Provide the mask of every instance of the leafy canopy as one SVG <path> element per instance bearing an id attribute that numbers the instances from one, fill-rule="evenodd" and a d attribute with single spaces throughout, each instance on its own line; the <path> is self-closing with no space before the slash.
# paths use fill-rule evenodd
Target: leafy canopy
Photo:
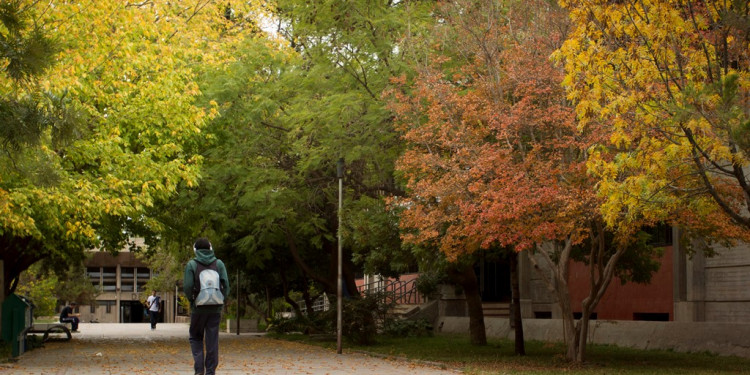
<path id="1" fill-rule="evenodd" d="M 201 158 L 190 152 L 190 145 L 200 139 L 207 120 L 214 116 L 214 111 L 194 104 L 200 93 L 196 82 L 200 67 L 209 67 L 233 58 L 233 40 L 251 30 L 251 23 L 225 18 L 225 6 L 217 1 L 184 1 L 131 3 L 111 0 L 82 2 L 17 0 L 3 3 L 0 35 L 5 43 L 1 49 L 0 102 L 2 121 L 37 130 L 21 138 L 4 139 L 0 165 L 0 254 L 6 265 L 6 285 L 11 288 L 19 272 L 38 260 L 47 259 L 64 268 L 64 263 L 82 260 L 83 248 L 100 247 L 112 250 L 120 249 L 134 228 L 158 228 L 158 224 L 145 215 L 146 209 L 174 194 L 178 184 L 195 185 L 198 181 Z M 251 15 L 250 8 L 242 14 Z"/>
<path id="2" fill-rule="evenodd" d="M 750 115 L 747 109 L 750 90 L 750 61 L 749 50 L 750 20 L 747 1 L 565 1 L 561 3 L 570 10 L 574 29 L 556 57 L 565 64 L 566 76 L 564 83 L 574 101 L 581 126 L 602 122 L 610 125 L 611 135 L 602 147 L 593 149 L 589 168 L 601 181 L 597 186 L 599 195 L 605 200 L 602 210 L 608 224 L 631 228 L 642 220 L 654 222 L 672 220 L 708 238 L 748 238 L 750 225 L 747 175 Z"/>

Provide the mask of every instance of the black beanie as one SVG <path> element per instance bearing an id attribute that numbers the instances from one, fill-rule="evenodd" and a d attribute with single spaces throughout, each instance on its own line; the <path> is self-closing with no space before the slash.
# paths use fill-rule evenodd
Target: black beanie
<path id="1" fill-rule="evenodd" d="M 207 238 L 199 238 L 195 241 L 194 246 L 194 250 L 203 249 L 212 249 L 212 248 L 211 244 Z"/>

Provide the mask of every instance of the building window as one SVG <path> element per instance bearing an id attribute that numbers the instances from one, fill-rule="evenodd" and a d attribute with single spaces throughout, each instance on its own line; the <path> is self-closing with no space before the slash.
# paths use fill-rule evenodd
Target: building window
<path id="1" fill-rule="evenodd" d="M 120 285 L 121 291 L 126 292 L 133 292 L 135 283 L 135 267 L 121 267 L 121 281 Z"/>
<path id="2" fill-rule="evenodd" d="M 574 312 L 573 315 L 574 319 L 578 320 L 581 319 L 582 315 L 582 312 Z M 598 313 L 594 312 L 590 314 L 589 319 L 592 320 L 597 320 L 597 314 Z"/>
<path id="3" fill-rule="evenodd" d="M 90 312 L 91 314 L 95 314 L 96 312 L 96 306 L 95 304 L 91 304 L 90 307 Z"/>
<path id="4" fill-rule="evenodd" d="M 656 247 L 670 246 L 673 244 L 672 227 L 666 224 L 659 224 L 652 227 L 642 229 L 651 236 L 649 244 Z"/>
<path id="5" fill-rule="evenodd" d="M 103 301 L 98 301 L 99 304 L 105 306 L 105 311 L 107 314 L 111 314 L 112 312 L 112 308 L 115 306 L 116 302 L 117 301 L 109 300 L 105 300 Z"/>
<path id="6" fill-rule="evenodd" d="M 102 267 L 102 291 L 107 292 L 116 292 L 117 284 L 117 276 L 115 267 Z"/>
<path id="7" fill-rule="evenodd" d="M 136 279 L 136 284 L 137 292 L 141 292 L 145 291 L 145 284 L 149 281 L 150 277 L 150 273 L 149 269 L 144 267 L 139 267 L 141 268 L 137 268 Z"/>
<path id="8" fill-rule="evenodd" d="M 552 317 L 552 315 L 551 311 L 534 311 L 535 319 L 551 319 Z"/>
<path id="9" fill-rule="evenodd" d="M 649 313 L 637 312 L 633 314 L 633 320 L 640 321 L 669 321 L 669 313 Z"/>
<path id="10" fill-rule="evenodd" d="M 121 267 L 121 278 L 124 279 L 134 279 L 135 269 L 134 267 Z"/>
<path id="11" fill-rule="evenodd" d="M 101 290 L 102 286 L 101 285 L 101 268 L 97 267 L 87 267 L 87 275 L 91 281 L 92 285 L 98 290 Z"/>

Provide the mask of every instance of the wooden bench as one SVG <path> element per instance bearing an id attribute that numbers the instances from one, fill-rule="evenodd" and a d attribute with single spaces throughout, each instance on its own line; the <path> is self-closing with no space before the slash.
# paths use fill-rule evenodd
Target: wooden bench
<path id="1" fill-rule="evenodd" d="M 61 339 L 64 341 L 68 341 L 72 338 L 71 331 L 72 324 L 69 322 L 60 322 L 56 323 L 35 323 L 31 326 L 26 329 L 26 333 L 43 333 L 43 342 L 47 342 L 50 338 L 50 335 L 55 335 L 64 334 L 65 336 Z"/>

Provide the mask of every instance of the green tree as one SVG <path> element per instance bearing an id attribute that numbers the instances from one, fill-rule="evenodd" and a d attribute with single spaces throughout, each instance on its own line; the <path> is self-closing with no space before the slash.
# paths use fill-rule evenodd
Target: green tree
<path id="1" fill-rule="evenodd" d="M 85 249 L 119 250 L 134 232 L 157 233 L 162 225 L 145 215 L 148 208 L 174 194 L 179 184 L 196 185 L 201 158 L 190 152 L 189 145 L 203 137 L 201 132 L 213 111 L 194 105 L 200 92 L 196 83 L 199 65 L 207 68 L 232 58 L 232 40 L 251 31 L 243 21 L 224 18 L 225 3 L 217 1 L 189 1 L 128 3 L 119 1 L 98 1 L 85 5 L 62 1 L 43 2 L 31 0 L 3 2 L 0 86 L 0 102 L 13 104 L 0 108 L 3 123 L 15 123 L 35 130 L 28 136 L 11 138 L 4 134 L 0 166 L 0 259 L 5 263 L 5 294 L 15 289 L 21 272 L 37 261 L 47 260 L 52 270 L 64 273 L 70 264 L 81 264 Z M 35 57 L 19 59 L 13 52 L 17 50 Z M 36 46 L 30 52 L 22 49 L 23 45 Z M 57 53 L 43 52 L 57 46 Z"/>
<path id="2" fill-rule="evenodd" d="M 403 146 L 392 128 L 392 116 L 380 95 L 388 87 L 390 78 L 408 70 L 404 46 L 409 42 L 409 37 L 424 32 L 431 4 L 423 2 L 397 2 L 341 1 L 314 3 L 295 0 L 276 1 L 279 17 L 286 22 L 280 23 L 279 32 L 302 57 L 304 70 L 299 73 L 297 95 L 289 107 L 287 120 L 293 130 L 295 152 L 300 156 L 295 169 L 311 177 L 306 184 L 316 181 L 317 176 L 331 176 L 315 184 L 324 195 L 320 195 L 323 240 L 321 249 L 330 262 L 336 258 L 335 234 L 337 230 L 335 162 L 342 157 L 346 164 L 344 202 L 344 272 L 349 292 L 353 292 L 354 259 L 369 272 L 391 275 L 401 266 L 403 271 L 410 260 L 402 254 L 397 228 L 397 218 L 385 209 L 383 198 L 403 193 L 395 181 L 393 165 Z M 335 290 L 331 277 L 336 274 L 330 268 L 325 279 L 326 290 Z M 321 254 L 312 249 L 312 258 L 319 258 Z M 323 279 L 308 273 L 309 278 Z"/>
<path id="3" fill-rule="evenodd" d="M 337 197 L 336 162 L 340 157 L 346 160 L 344 275 L 348 294 L 355 293 L 354 273 L 364 264 L 374 271 L 393 273 L 393 266 L 407 267 L 408 259 L 392 264 L 387 261 L 388 254 L 399 254 L 400 247 L 395 216 L 386 210 L 382 197 L 400 192 L 393 179 L 393 165 L 400 142 L 390 127 L 390 114 L 379 94 L 388 84 L 388 77 L 400 71 L 401 55 L 395 45 L 415 11 L 404 4 L 372 7 L 366 2 L 339 2 L 327 5 L 290 1 L 275 2 L 281 27 L 279 34 L 287 41 L 281 45 L 266 38 L 247 39 L 236 61 L 206 76 L 205 96 L 215 101 L 220 115 L 210 126 L 211 140 L 200 150 L 205 160 L 201 186 L 184 190 L 174 206 L 163 210 L 168 216 L 188 223 L 191 238 L 200 233 L 213 237 L 218 253 L 238 266 L 245 275 L 264 274 L 252 285 L 258 295 L 288 296 L 292 290 L 300 291 L 308 304 L 319 292 L 336 293 L 336 265 Z M 324 7 L 332 12 L 317 13 L 315 7 Z"/>
<path id="4" fill-rule="evenodd" d="M 55 315 L 55 310 L 59 301 L 67 301 L 90 305 L 96 304 L 96 298 L 99 292 L 86 274 L 82 263 L 72 266 L 59 276 L 52 272 L 41 263 L 36 263 L 22 273 L 15 293 L 27 296 L 34 305 L 34 317 Z"/>
<path id="5" fill-rule="evenodd" d="M 23 8 L 21 1 L 7 1 L 0 5 L 0 59 L 3 63 L 2 72 L 9 77 L 14 85 L 25 87 L 33 87 L 38 77 L 54 64 L 54 55 L 59 47 L 54 42 L 33 19 L 33 13 Z M 54 128 L 59 134 L 66 123 L 55 113 L 58 108 L 47 106 L 41 93 L 32 91 L 21 95 L 6 93 L 0 97 L 0 116 L 4 121 L 4 125 L 0 130 L 0 151 L 6 154 L 10 154 L 29 144 L 37 144 L 43 132 L 49 128 Z"/>
<path id="6" fill-rule="evenodd" d="M 76 302 L 83 305 L 96 305 L 96 298 L 100 292 L 85 272 L 85 269 L 82 263 L 78 263 L 69 267 L 65 273 L 57 277 L 58 281 L 55 287 L 55 295 L 59 300 L 64 301 Z"/>
<path id="7" fill-rule="evenodd" d="M 34 305 L 33 314 L 35 318 L 42 316 L 51 316 L 55 315 L 55 309 L 57 305 L 58 298 L 54 292 L 58 284 L 58 280 L 56 276 L 46 274 L 41 270 L 41 266 L 38 264 L 31 267 L 24 272 L 15 293 L 28 297 Z"/>

